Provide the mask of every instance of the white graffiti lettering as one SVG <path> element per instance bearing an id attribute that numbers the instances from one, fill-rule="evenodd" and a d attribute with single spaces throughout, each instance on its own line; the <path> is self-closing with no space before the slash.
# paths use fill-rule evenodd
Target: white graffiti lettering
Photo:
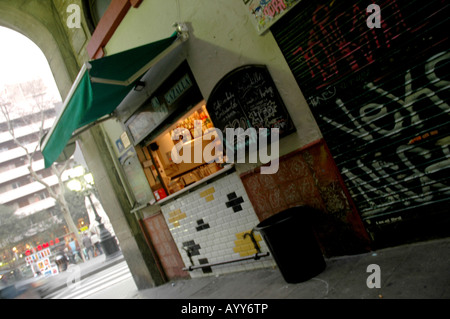
<path id="1" fill-rule="evenodd" d="M 441 94 L 450 88 L 450 81 L 444 80 L 437 70 L 438 63 L 450 63 L 450 53 L 442 52 L 426 60 L 423 66 L 424 73 L 420 74 L 407 69 L 404 79 L 404 96 L 398 96 L 398 91 L 384 89 L 381 84 L 367 83 L 365 87 L 378 98 L 351 111 L 342 99 L 336 98 L 335 103 L 345 116 L 337 119 L 325 116 L 320 117 L 327 123 L 358 140 L 364 141 L 366 150 L 382 138 L 392 144 L 389 148 L 390 153 L 375 153 L 364 159 L 357 159 L 344 165 L 341 171 L 351 186 L 349 191 L 355 196 L 359 196 L 366 204 L 361 210 L 363 217 L 387 210 L 394 205 L 410 206 L 414 203 L 418 204 L 432 201 L 435 195 L 444 196 L 450 195 L 450 187 L 443 171 L 450 168 L 449 138 L 443 126 L 428 128 L 430 122 L 429 113 L 433 114 L 441 122 L 449 115 L 450 107 Z M 415 82 L 414 74 L 429 81 Z M 417 132 L 415 136 L 410 136 L 406 132 Z M 428 143 L 432 136 L 434 141 L 438 138 L 437 142 Z M 426 105 L 426 113 L 420 105 Z"/>

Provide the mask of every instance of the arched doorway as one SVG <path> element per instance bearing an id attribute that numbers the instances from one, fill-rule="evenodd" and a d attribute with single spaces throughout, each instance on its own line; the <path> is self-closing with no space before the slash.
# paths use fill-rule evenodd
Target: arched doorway
<path id="1" fill-rule="evenodd" d="M 31 1 L 27 2 L 27 6 L 22 6 L 17 2 L 0 0 L 0 25 L 9 28 L 26 36 L 38 46 L 43 52 L 46 57 L 55 79 L 59 91 L 63 99 L 69 91 L 79 69 L 76 59 L 73 54 L 69 43 L 61 25 L 61 21 L 57 20 L 52 12 L 55 8 L 50 4 L 43 4 L 39 1 Z"/>

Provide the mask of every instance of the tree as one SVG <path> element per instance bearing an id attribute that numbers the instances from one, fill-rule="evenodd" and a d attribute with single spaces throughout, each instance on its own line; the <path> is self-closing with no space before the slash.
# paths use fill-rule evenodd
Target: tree
<path id="1" fill-rule="evenodd" d="M 59 209 L 53 211 L 51 210 L 45 210 L 26 217 L 17 216 L 12 208 L 4 205 L 0 205 L 0 245 L 2 260 L 8 262 L 12 257 L 11 252 L 13 247 L 28 244 L 30 237 L 36 239 L 35 235 L 41 233 L 44 231 L 53 233 L 61 230 L 62 219 L 58 217 L 60 213 Z"/>
<path id="2" fill-rule="evenodd" d="M 15 215 L 13 210 L 9 206 L 0 205 L 0 248 L 8 247 L 16 242 L 17 238 L 17 234 L 21 232 L 20 231 L 23 226 L 23 222 Z"/>
<path id="3" fill-rule="evenodd" d="M 50 168 L 53 175 L 57 177 L 58 183 L 58 187 L 53 187 L 47 183 L 43 177 L 41 177 L 33 167 L 34 161 L 40 153 L 40 143 L 28 144 L 19 138 L 16 133 L 14 123 L 17 123 L 18 114 L 23 116 L 19 117 L 24 120 L 30 120 L 28 125 L 36 124 L 35 130 L 37 134 L 38 141 L 41 141 L 45 135 L 46 111 L 54 107 L 54 101 L 48 99 L 46 92 L 47 89 L 42 79 L 36 79 L 25 83 L 21 87 L 24 93 L 30 100 L 31 111 L 26 113 L 18 107 L 9 101 L 4 100 L 0 100 L 0 105 L 1 111 L 6 121 L 9 133 L 12 137 L 14 143 L 24 151 L 26 155 L 27 165 L 29 171 L 34 180 L 38 182 L 44 186 L 52 198 L 54 198 L 59 205 L 64 219 L 67 224 L 69 231 L 73 233 L 76 237 L 80 245 L 82 245 L 81 239 L 78 233 L 78 230 L 72 218 L 68 204 L 64 195 L 66 188 L 62 176 L 63 172 L 69 167 L 70 159 L 61 164 L 55 163 Z M 2 94 L 4 97 L 8 94 Z"/>

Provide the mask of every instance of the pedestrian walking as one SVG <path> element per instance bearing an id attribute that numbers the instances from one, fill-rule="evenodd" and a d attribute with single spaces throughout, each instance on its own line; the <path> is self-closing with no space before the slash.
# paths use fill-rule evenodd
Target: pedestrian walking
<path id="1" fill-rule="evenodd" d="M 95 256 L 97 256 L 103 254 L 103 253 L 99 239 L 97 233 L 92 231 L 91 234 L 91 240 L 94 247 L 94 251 L 96 252 Z"/>
<path id="2" fill-rule="evenodd" d="M 82 240 L 85 248 L 85 254 L 88 260 L 94 257 L 94 250 L 92 242 L 88 232 L 85 232 Z M 89 254 L 91 251 L 91 255 Z"/>
<path id="3" fill-rule="evenodd" d="M 83 259 L 80 252 L 79 247 L 77 247 L 76 241 L 72 238 L 70 238 L 69 247 L 74 257 L 73 259 L 75 263 L 77 263 L 76 258 L 76 256 L 78 256 L 81 262 Z"/>

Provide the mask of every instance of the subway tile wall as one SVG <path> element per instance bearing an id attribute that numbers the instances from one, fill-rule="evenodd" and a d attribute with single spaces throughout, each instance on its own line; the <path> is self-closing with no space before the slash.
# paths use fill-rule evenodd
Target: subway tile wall
<path id="1" fill-rule="evenodd" d="M 242 183 L 239 177 L 235 172 L 202 187 L 191 193 L 184 195 L 162 206 L 162 211 L 167 224 L 186 266 L 220 262 L 239 258 L 255 254 L 256 250 L 249 236 L 243 237 L 246 232 L 250 232 L 259 222 Z M 271 267 L 276 265 L 270 255 L 257 260 L 249 260 L 201 269 L 196 269 L 190 272 L 191 278 Z M 262 253 L 270 251 L 259 234 L 255 231 L 255 237 Z"/>

